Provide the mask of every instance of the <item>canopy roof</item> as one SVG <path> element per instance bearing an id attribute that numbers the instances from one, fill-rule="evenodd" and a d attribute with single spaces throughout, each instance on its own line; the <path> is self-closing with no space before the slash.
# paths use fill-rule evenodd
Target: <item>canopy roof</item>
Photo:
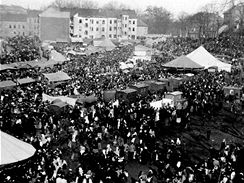
<path id="1" fill-rule="evenodd" d="M 54 73 L 43 74 L 50 82 L 54 82 L 63 81 L 69 80 L 72 78 L 70 77 L 69 77 L 67 73 L 63 72 L 58 72 Z"/>
<path id="2" fill-rule="evenodd" d="M 60 53 L 55 50 L 52 50 L 50 54 L 51 61 L 52 60 L 60 62 L 64 62 L 67 61 L 66 57 L 64 56 Z"/>
<path id="3" fill-rule="evenodd" d="M 105 39 L 97 46 L 104 48 L 108 51 L 112 50 L 116 47 L 114 43 L 109 39 Z"/>
<path id="4" fill-rule="evenodd" d="M 31 83 L 35 82 L 35 80 L 31 78 L 21 78 L 23 79 L 18 79 L 17 81 L 20 85 L 24 84 Z"/>
<path id="5" fill-rule="evenodd" d="M 163 65 L 165 67 L 172 68 L 176 68 L 191 69 L 198 69 L 205 68 L 199 64 L 195 62 L 189 58 L 185 56 L 181 56 Z"/>
<path id="6" fill-rule="evenodd" d="M 6 80 L 8 81 L 1 81 L 0 84 L 0 88 L 2 88 L 16 86 L 16 84 L 11 80 Z"/>
<path id="7" fill-rule="evenodd" d="M 227 64 L 220 61 L 212 55 L 202 46 L 201 46 L 186 56 L 198 64 L 202 66 L 206 69 L 213 66 L 218 67 L 218 70 L 224 70 L 230 72 L 231 70 L 231 64 Z"/>
<path id="8" fill-rule="evenodd" d="M 33 146 L 14 137 L 4 132 L 0 131 L 0 144 L 1 149 L 0 156 L 0 165 L 8 164 L 24 160 L 34 155 L 35 151 L 36 151 L 34 147 Z"/>
<path id="9" fill-rule="evenodd" d="M 142 45 L 137 45 L 136 47 L 135 45 L 135 51 L 148 51 L 152 49 Z"/>
<path id="10" fill-rule="evenodd" d="M 6 64 L 2 65 L 4 64 L 0 64 L 0 71 L 7 70 L 14 69 L 16 69 Z"/>

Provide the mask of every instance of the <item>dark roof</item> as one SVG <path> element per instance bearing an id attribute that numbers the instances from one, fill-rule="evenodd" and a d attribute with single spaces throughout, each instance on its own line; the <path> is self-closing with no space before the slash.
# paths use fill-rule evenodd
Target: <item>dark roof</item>
<path id="1" fill-rule="evenodd" d="M 17 14 L 8 13 L 4 14 L 1 14 L 0 19 L 0 21 L 4 21 L 15 22 L 26 22 L 27 20 L 27 14 Z"/>
<path id="2" fill-rule="evenodd" d="M 42 11 L 36 10 L 29 10 L 27 11 L 28 17 L 38 17 L 39 15 Z"/>
<path id="3" fill-rule="evenodd" d="M 138 19 L 137 23 L 137 27 L 148 27 L 146 23 L 139 19 Z"/>
<path id="4" fill-rule="evenodd" d="M 76 8 L 63 8 L 59 9 L 62 11 L 66 11 L 70 12 L 70 16 L 72 17 L 73 16 L 77 13 L 82 17 L 96 17 L 113 18 L 118 18 L 122 15 L 129 15 L 129 18 L 136 18 L 136 12 L 133 10 L 118 10 L 100 9 L 94 9 Z"/>
<path id="5" fill-rule="evenodd" d="M 0 14 L 10 13 L 17 14 L 26 14 L 26 9 L 22 8 L 24 7 L 12 5 L 11 6 L 5 5 L 0 5 Z"/>

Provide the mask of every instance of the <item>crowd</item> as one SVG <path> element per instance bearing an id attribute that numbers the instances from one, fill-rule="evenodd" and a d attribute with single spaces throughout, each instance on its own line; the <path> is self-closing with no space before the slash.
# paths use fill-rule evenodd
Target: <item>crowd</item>
<path id="1" fill-rule="evenodd" d="M 119 62 L 125 62 L 132 54 L 134 46 L 125 46 L 111 51 L 85 56 L 74 56 L 69 62 L 47 69 L 28 69 L 24 71 L 16 70 L 15 76 L 20 77 L 22 72 L 35 72 L 38 77 L 43 73 L 57 72 L 61 70 L 69 74 L 72 80 L 52 88 L 41 80 L 34 83 L 18 87 L 12 90 L 1 90 L 0 115 L 0 129 L 31 144 L 37 149 L 36 154 L 23 165 L 15 165 L 19 168 L 8 168 L 0 170 L 0 179 L 4 182 L 46 182 L 66 183 L 127 182 L 169 182 L 196 182 L 209 183 L 207 182 L 238 183 L 243 181 L 243 171 L 238 164 L 241 160 L 242 146 L 226 144 L 224 140 L 219 150 L 210 149 L 210 158 L 196 164 L 188 160 L 184 142 L 179 138 L 161 139 L 161 128 L 180 126 L 181 130 L 188 127 L 191 115 L 198 115 L 204 117 L 215 115 L 217 109 L 221 109 L 221 104 L 224 95 L 222 87 L 227 84 L 224 72 L 209 73 L 203 72 L 195 76 L 192 80 L 185 81 L 179 88 L 190 103 L 185 110 L 173 107 L 163 106 L 157 113 L 149 104 L 157 99 L 161 99 L 165 93 L 151 94 L 143 98 L 139 98 L 132 103 L 114 100 L 106 104 L 102 99 L 102 91 L 113 89 L 122 89 L 139 81 L 155 79 L 172 75 L 161 69 L 159 64 L 144 64 L 141 70 L 135 70 L 125 73 L 119 69 Z M 45 93 L 53 96 L 58 95 L 73 95 L 77 93 L 88 95 L 94 94 L 99 98 L 97 103 L 85 107 L 78 103 L 74 107 L 70 106 L 57 115 L 49 110 L 50 103 L 42 100 L 42 94 Z M 171 42 L 161 48 L 174 54 L 190 52 L 189 41 L 183 42 L 176 47 Z M 150 166 L 149 172 L 140 172 L 137 178 L 132 177 L 131 173 L 126 169 L 126 165 L 132 162 Z M 5 79 L 5 75 L 1 75 L 1 80 Z M 180 117 L 181 123 L 177 122 Z M 65 50 L 62 45 L 60 49 Z"/>

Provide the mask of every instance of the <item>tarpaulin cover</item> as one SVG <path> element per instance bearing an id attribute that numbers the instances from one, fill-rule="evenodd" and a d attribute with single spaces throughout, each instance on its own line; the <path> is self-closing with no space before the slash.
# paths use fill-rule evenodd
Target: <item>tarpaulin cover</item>
<path id="1" fill-rule="evenodd" d="M 60 99 L 63 103 L 64 102 L 70 105 L 75 106 L 76 102 L 77 99 L 72 98 L 64 96 L 55 96 L 57 97 L 50 96 L 46 94 L 43 94 L 42 97 L 43 97 L 43 101 L 49 101 L 51 103 L 56 100 L 57 101 L 58 99 L 60 103 Z"/>
<path id="2" fill-rule="evenodd" d="M 9 80 L 5 81 L 1 81 L 0 84 L 0 88 L 4 88 L 16 86 L 16 85 L 12 80 Z"/>
<path id="3" fill-rule="evenodd" d="M 204 68 L 203 66 L 195 62 L 189 58 L 185 56 L 181 56 L 163 65 L 163 67 L 171 68 L 175 68 L 178 69 L 176 68 L 191 69 L 200 69 Z"/>
<path id="4" fill-rule="evenodd" d="M 4 132 L 0 131 L 0 148 L 1 146 L 0 155 L 0 165 L 8 164 L 18 162 L 24 160 L 33 156 L 36 150 L 35 149 L 33 146 L 14 137 Z"/>
<path id="5" fill-rule="evenodd" d="M 103 99 L 105 102 L 109 102 L 115 99 L 116 91 L 114 90 L 110 90 L 112 91 L 104 91 L 103 95 Z"/>
<path id="6" fill-rule="evenodd" d="M 202 46 L 201 46 L 186 56 L 195 62 L 202 66 L 204 66 L 205 69 L 215 66 L 218 67 L 218 70 L 224 70 L 228 72 L 232 71 L 231 70 L 231 64 L 227 64 L 223 62 L 220 61 L 211 54 Z"/>
<path id="7" fill-rule="evenodd" d="M 50 82 L 54 82 L 63 81 L 69 80 L 72 78 L 70 77 L 69 77 L 67 73 L 63 72 L 58 72 L 54 73 L 43 74 Z"/>
<path id="8" fill-rule="evenodd" d="M 31 83 L 35 82 L 35 80 L 31 78 L 21 78 L 23 79 L 18 79 L 17 81 L 20 85 L 25 84 Z"/>

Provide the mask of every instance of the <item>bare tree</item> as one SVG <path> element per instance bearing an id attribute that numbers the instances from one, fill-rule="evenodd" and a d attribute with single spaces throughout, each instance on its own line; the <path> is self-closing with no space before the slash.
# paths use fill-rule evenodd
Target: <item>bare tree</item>
<path id="1" fill-rule="evenodd" d="M 55 0 L 52 4 L 52 6 L 60 8 L 87 8 L 96 8 L 98 7 L 96 2 L 92 0 Z"/>
<path id="2" fill-rule="evenodd" d="M 104 4 L 102 8 L 105 9 L 115 10 L 118 9 L 130 9 L 130 7 L 122 3 L 118 3 L 117 1 L 109 1 L 108 3 Z"/>

